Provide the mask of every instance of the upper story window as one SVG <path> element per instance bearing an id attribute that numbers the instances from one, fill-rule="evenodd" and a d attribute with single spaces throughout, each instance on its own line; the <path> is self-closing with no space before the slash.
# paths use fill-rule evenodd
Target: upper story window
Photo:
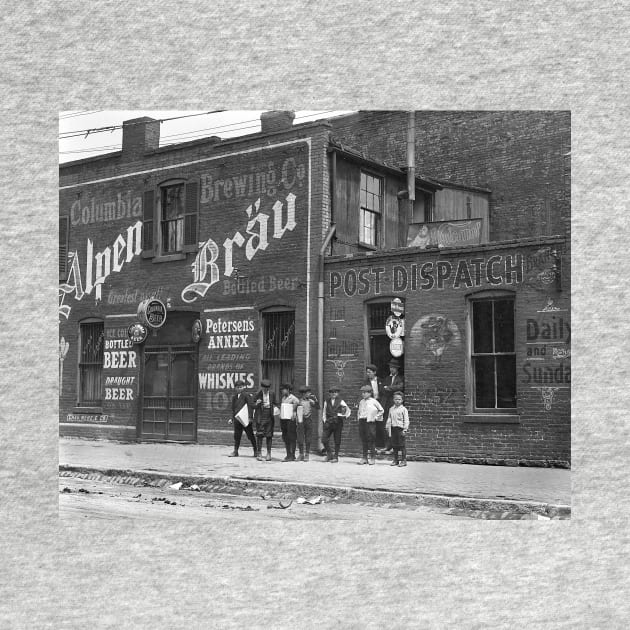
<path id="1" fill-rule="evenodd" d="M 156 258 L 177 255 L 181 257 L 187 252 L 197 251 L 199 186 L 197 181 L 171 180 L 161 184 L 158 188 L 145 191 L 143 202 L 143 256 Z"/>
<path id="2" fill-rule="evenodd" d="M 69 216 L 59 217 L 59 278 L 64 280 L 68 269 L 68 248 L 69 226 Z"/>
<path id="3" fill-rule="evenodd" d="M 379 243 L 379 239 L 380 219 L 383 208 L 383 179 L 362 171 L 360 182 L 360 234 L 359 239 L 362 244 L 377 247 Z"/>
<path id="4" fill-rule="evenodd" d="M 183 252 L 184 220 L 185 211 L 184 196 L 184 183 L 178 184 L 161 188 L 161 253 L 165 254 Z"/>
<path id="5" fill-rule="evenodd" d="M 480 411 L 516 409 L 516 368 L 514 312 L 514 296 L 497 295 L 496 297 L 485 297 L 471 300 L 471 359 L 473 382 L 472 394 L 473 404 L 473 411 Z"/>

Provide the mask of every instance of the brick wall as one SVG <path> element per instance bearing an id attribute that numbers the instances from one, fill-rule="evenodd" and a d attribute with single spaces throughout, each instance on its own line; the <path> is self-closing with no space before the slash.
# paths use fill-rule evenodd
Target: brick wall
<path id="1" fill-rule="evenodd" d="M 418 111 L 416 115 L 416 173 L 464 184 L 491 188 L 492 192 L 490 203 L 490 239 L 497 241 L 543 235 L 561 235 L 570 238 L 570 112 L 564 111 L 453 111 Z M 407 116 L 405 112 L 363 112 L 359 114 L 331 119 L 334 137 L 367 155 L 401 166 L 406 163 L 406 134 Z"/>
<path id="2" fill-rule="evenodd" d="M 412 420 L 407 444 L 409 457 L 428 460 L 478 463 L 569 466 L 570 456 L 570 291 L 554 279 L 552 250 L 560 254 L 566 245 L 563 239 L 533 239 L 523 242 L 445 250 L 435 253 L 412 250 L 346 258 L 331 258 L 326 262 L 327 300 L 326 339 L 332 339 L 342 364 L 340 374 L 333 360 L 326 360 L 325 389 L 334 383 L 341 387 L 343 398 L 354 408 L 358 403 L 366 365 L 370 360 L 366 325 L 367 305 L 377 298 L 388 302 L 396 295 L 405 302 L 404 368 L 406 401 Z M 473 413 L 471 392 L 469 300 L 490 290 L 515 297 L 515 320 L 517 408 L 499 422 L 488 414 Z M 360 453 L 356 412 L 345 428 L 343 447 L 349 453 Z M 432 340 L 425 327 L 430 318 L 443 318 L 444 345 Z M 555 388 L 546 406 L 542 387 Z"/>
<path id="3" fill-rule="evenodd" d="M 261 374 L 259 352 L 261 311 L 270 307 L 295 308 L 295 384 L 316 380 L 316 282 L 317 260 L 322 237 L 322 208 L 328 204 L 326 137 L 324 128 L 311 127 L 307 142 L 305 130 L 276 134 L 262 142 L 258 137 L 211 147 L 203 145 L 159 153 L 124 166 L 114 160 L 96 161 L 93 172 L 84 164 L 61 167 L 60 216 L 70 216 L 69 252 L 77 252 L 76 273 L 68 271 L 62 280 L 74 288 L 60 295 L 60 337 L 68 344 L 60 390 L 60 431 L 65 435 L 135 439 L 141 410 L 142 349 L 137 346 L 126 350 L 137 353 L 136 366 L 105 370 L 104 377 L 131 377 L 131 399 L 103 401 L 102 409 L 77 408 L 79 322 L 91 317 L 105 322 L 105 341 L 125 342 L 127 326 L 134 321 L 139 301 L 153 296 L 168 304 L 171 312 L 194 312 L 201 320 L 205 331 L 199 344 L 198 368 L 200 372 L 242 372 L 254 375 L 254 387 L 248 391 L 256 392 Z M 199 243 L 206 243 L 210 237 L 217 245 L 218 276 L 203 296 L 185 288 L 195 283 L 196 250 L 178 259 L 161 260 L 132 252 L 137 222 L 143 222 L 144 193 L 173 178 L 199 182 Z M 222 386 L 198 389 L 198 442 L 231 442 L 231 430 L 226 423 L 226 407 L 232 392 Z M 238 320 L 250 317 L 255 325 L 246 358 L 221 360 L 209 345 L 208 319 Z M 96 283 L 98 262 L 94 257 L 105 253 L 109 247 L 110 269 L 99 288 L 89 286 Z M 223 241 L 234 237 L 237 231 L 246 239 L 242 246 L 233 243 L 232 276 L 225 276 L 228 264 Z M 288 194 L 295 194 L 295 227 L 288 229 Z M 262 249 L 257 233 L 267 226 L 268 246 Z M 211 283 L 211 270 L 203 265 L 206 275 L 200 282 Z M 248 260 L 245 249 L 249 240 L 254 255 Z M 259 214 L 266 223 L 247 224 Z M 88 246 L 92 249 L 90 273 L 88 269 Z M 274 204 L 282 205 L 277 220 Z M 207 249 L 206 262 L 213 256 Z"/>

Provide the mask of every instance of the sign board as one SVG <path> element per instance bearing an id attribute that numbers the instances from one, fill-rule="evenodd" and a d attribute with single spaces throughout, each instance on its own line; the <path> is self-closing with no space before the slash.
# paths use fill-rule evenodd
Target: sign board
<path id="1" fill-rule="evenodd" d="M 450 221 L 410 224 L 408 229 L 407 246 L 423 249 L 477 245 L 481 243 L 482 219 L 455 220 Z"/>
<path id="2" fill-rule="evenodd" d="M 164 325 L 166 318 L 166 307 L 160 300 L 153 298 L 140 302 L 137 313 L 140 322 L 154 329 L 157 329 Z"/>
<path id="3" fill-rule="evenodd" d="M 192 329 L 192 339 L 193 343 L 197 343 L 200 341 L 202 333 L 202 325 L 201 320 L 197 319 L 193 322 Z"/>
<path id="4" fill-rule="evenodd" d="M 404 304 L 400 298 L 395 298 L 391 301 L 391 305 L 390 307 L 392 312 L 395 316 L 400 317 L 404 314 Z"/>
<path id="5" fill-rule="evenodd" d="M 135 322 L 129 326 L 128 331 L 127 329 L 128 336 L 132 343 L 136 344 L 140 344 L 144 342 L 148 335 L 148 328 L 143 324 L 139 322 Z"/>
<path id="6" fill-rule="evenodd" d="M 398 337 L 404 336 L 404 320 L 393 316 L 391 316 L 387 319 L 385 328 L 387 335 L 390 339 L 400 338 Z"/>
<path id="7" fill-rule="evenodd" d="M 397 358 L 403 355 L 404 351 L 404 344 L 403 340 L 399 338 L 391 339 L 390 346 L 390 353 L 392 356 Z"/>

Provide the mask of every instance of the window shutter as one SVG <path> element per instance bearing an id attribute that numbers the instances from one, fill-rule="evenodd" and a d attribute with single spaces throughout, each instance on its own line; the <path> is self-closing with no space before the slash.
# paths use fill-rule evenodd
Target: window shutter
<path id="1" fill-rule="evenodd" d="M 59 276 L 64 277 L 67 271 L 68 251 L 69 221 L 69 217 L 59 217 Z"/>
<path id="2" fill-rule="evenodd" d="M 184 241 L 183 252 L 196 252 L 198 248 L 198 214 L 199 192 L 199 185 L 197 181 L 186 184 L 185 189 L 185 205 L 184 228 Z"/>
<path id="3" fill-rule="evenodd" d="M 143 221 L 142 244 L 142 257 L 152 257 L 154 254 L 154 222 L 155 200 L 155 194 L 154 190 L 148 190 L 144 192 L 143 205 Z"/>

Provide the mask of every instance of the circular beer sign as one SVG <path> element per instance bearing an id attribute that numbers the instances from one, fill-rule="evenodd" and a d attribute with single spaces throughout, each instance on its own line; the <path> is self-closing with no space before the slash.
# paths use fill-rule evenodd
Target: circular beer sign
<path id="1" fill-rule="evenodd" d="M 192 329 L 192 339 L 194 343 L 198 343 L 200 341 L 202 333 L 202 325 L 201 320 L 197 319 L 193 322 Z"/>
<path id="2" fill-rule="evenodd" d="M 394 339 L 399 337 L 403 335 L 404 329 L 403 325 L 403 321 L 397 317 L 391 316 L 387 319 L 385 329 L 387 334 L 390 339 Z"/>
<path id="3" fill-rule="evenodd" d="M 128 336 L 132 343 L 137 344 L 143 343 L 146 339 L 148 335 L 148 331 L 147 327 L 143 324 L 139 322 L 135 322 L 129 326 L 128 331 Z"/>
<path id="4" fill-rule="evenodd" d="M 140 322 L 154 329 L 157 329 L 164 325 L 166 318 L 166 307 L 160 300 L 153 298 L 141 302 L 138 308 L 138 318 Z"/>
<path id="5" fill-rule="evenodd" d="M 403 355 L 404 349 L 404 344 L 403 340 L 399 338 L 391 339 L 390 346 L 390 354 L 394 357 L 399 357 Z"/>
<path id="6" fill-rule="evenodd" d="M 402 300 L 399 298 L 394 298 L 391 302 L 390 308 L 393 314 L 397 317 L 401 317 L 404 312 L 404 306 Z"/>

